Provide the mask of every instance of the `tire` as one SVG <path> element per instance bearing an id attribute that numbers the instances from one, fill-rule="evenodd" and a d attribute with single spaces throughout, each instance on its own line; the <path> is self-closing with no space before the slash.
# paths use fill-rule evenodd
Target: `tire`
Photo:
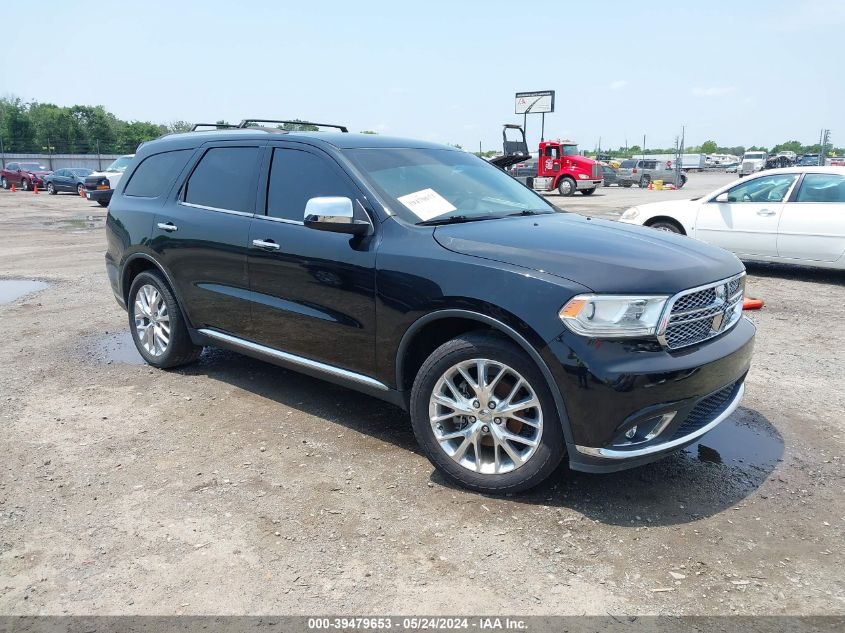
<path id="1" fill-rule="evenodd" d="M 136 347 L 141 355 L 148 364 L 161 369 L 176 367 L 193 362 L 200 354 L 203 348 L 193 344 L 179 306 L 170 288 L 160 273 L 152 271 L 145 271 L 138 274 L 132 282 L 128 296 L 127 309 L 130 331 Z M 165 344 L 161 343 L 163 338 L 167 339 Z M 169 330 L 169 337 L 167 333 L 166 326 Z"/>
<path id="2" fill-rule="evenodd" d="M 421 366 L 412 388 L 410 406 L 412 426 L 417 440 L 434 466 L 450 481 L 477 492 L 498 494 L 523 492 L 541 483 L 557 468 L 565 454 L 565 444 L 554 401 L 543 376 L 536 364 L 518 347 L 503 337 L 477 332 L 462 335 L 438 347 Z M 495 383 L 487 404 L 468 380 L 478 379 L 477 363 L 482 358 L 485 363 L 487 380 Z M 502 403 L 515 398 L 519 403 L 532 401 L 538 404 L 509 412 L 514 416 L 520 415 L 519 421 L 507 415 L 497 416 L 490 403 L 504 411 Z M 453 395 L 452 401 L 459 405 L 458 396 L 445 380 L 447 376 L 452 377 L 451 383 L 461 392 L 461 403 L 467 407 L 467 415 L 455 414 L 459 409 L 443 404 L 444 392 Z M 535 443 L 531 444 L 503 438 L 502 432 Z M 510 393 L 521 377 L 527 386 Z M 447 436 L 450 432 L 455 438 L 437 438 L 436 431 Z M 456 368 L 463 363 L 467 364 L 463 374 Z M 432 421 L 432 417 L 444 415 L 448 417 Z M 434 399 L 435 393 L 440 395 L 440 403 Z"/>
<path id="3" fill-rule="evenodd" d="M 10 188 L 8 182 L 4 176 L 0 181 L 0 185 L 4 190 L 8 190 Z"/>
<path id="4" fill-rule="evenodd" d="M 76 190 L 78 196 L 80 197 L 84 197 L 84 193 L 85 189 L 84 184 L 78 184 Z"/>
<path id="5" fill-rule="evenodd" d="M 570 177 L 566 176 L 559 180 L 558 189 L 559 195 L 567 197 L 572 196 L 576 190 L 576 184 L 574 180 Z"/>
<path id="6" fill-rule="evenodd" d="M 677 223 L 671 220 L 660 220 L 648 225 L 649 227 L 654 229 L 683 235 L 684 233 L 682 227 Z"/>
<path id="7" fill-rule="evenodd" d="M 46 187 L 47 193 L 50 195 L 57 195 L 57 192 L 52 182 L 49 182 Z"/>
<path id="8" fill-rule="evenodd" d="M 687 176 L 682 174 L 681 176 L 679 189 L 680 188 L 683 188 L 685 185 L 687 181 Z"/>
<path id="9" fill-rule="evenodd" d="M 589 189 L 584 189 L 579 192 L 583 195 L 586 196 L 592 195 L 596 190 L 596 188 L 593 188 Z"/>
<path id="10" fill-rule="evenodd" d="M 630 188 L 632 185 L 633 184 L 629 181 L 627 182 L 621 183 L 621 186 L 626 188 Z"/>
<path id="11" fill-rule="evenodd" d="M 651 177 L 646 175 L 641 178 L 639 185 L 639 187 L 643 189 L 648 188 L 649 185 L 651 181 Z"/>
<path id="12" fill-rule="evenodd" d="M 105 208 L 108 207 L 109 202 L 104 200 L 99 200 L 97 201 L 100 206 Z"/>
<path id="13" fill-rule="evenodd" d="M 26 179 L 22 179 L 21 182 L 21 187 L 23 191 L 29 191 L 30 189 L 29 183 Z"/>

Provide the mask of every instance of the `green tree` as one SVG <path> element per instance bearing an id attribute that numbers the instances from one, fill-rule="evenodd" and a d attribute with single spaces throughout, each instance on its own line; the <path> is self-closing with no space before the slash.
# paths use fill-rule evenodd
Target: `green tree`
<path id="1" fill-rule="evenodd" d="M 718 147 L 715 141 L 707 140 L 701 144 L 700 149 L 700 153 L 709 154 L 716 153 Z"/>
<path id="2" fill-rule="evenodd" d="M 278 128 L 287 131 L 319 131 L 319 127 L 302 121 L 299 119 L 294 119 L 295 123 L 286 123 Z"/>
<path id="3" fill-rule="evenodd" d="M 166 132 L 166 127 L 148 122 L 135 121 L 130 123 L 124 123 L 119 126 L 119 131 L 117 140 L 119 151 L 134 152 L 138 146 L 142 143 L 159 137 Z"/>
<path id="4" fill-rule="evenodd" d="M 193 124 L 186 121 L 180 120 L 175 121 L 171 121 L 167 126 L 167 131 L 171 133 L 182 133 L 191 131 Z"/>
<path id="5" fill-rule="evenodd" d="M 803 146 L 799 141 L 795 140 L 791 140 L 774 146 L 771 151 L 775 153 L 783 151 L 792 151 L 798 154 L 802 153 Z"/>
<path id="6" fill-rule="evenodd" d="M 14 152 L 34 152 L 36 147 L 34 128 L 28 114 L 26 106 L 18 99 L 2 99 L 2 122 L 0 122 L 0 133 L 3 137 L 5 151 Z"/>

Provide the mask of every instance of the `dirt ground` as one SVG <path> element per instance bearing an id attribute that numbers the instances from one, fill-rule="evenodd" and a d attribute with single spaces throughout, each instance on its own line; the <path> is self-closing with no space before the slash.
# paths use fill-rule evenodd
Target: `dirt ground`
<path id="1" fill-rule="evenodd" d="M 845 276 L 839 273 L 749 264 L 749 294 L 766 300 L 766 308 L 750 315 L 760 330 L 743 406 L 732 418 L 688 450 L 651 465 L 612 475 L 584 475 L 562 469 L 546 485 L 526 495 L 492 499 L 446 485 L 416 448 L 406 414 L 382 402 L 236 354 L 208 349 L 198 364 L 179 371 L 162 372 L 142 365 L 127 336 L 127 318 L 112 298 L 103 266 L 105 210 L 77 197 L 0 192 L 0 278 L 47 281 L 49 286 L 0 307 L 0 614 L 311 614 L 315 613 L 640 614 L 845 614 L 843 448 L 845 444 Z M 557 201 L 582 213 L 612 216 L 637 201 L 680 193 L 614 190 Z"/>

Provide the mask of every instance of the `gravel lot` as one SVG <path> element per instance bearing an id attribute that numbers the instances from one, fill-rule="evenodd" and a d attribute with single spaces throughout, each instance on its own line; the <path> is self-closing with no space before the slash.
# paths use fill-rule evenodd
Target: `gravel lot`
<path id="1" fill-rule="evenodd" d="M 76 197 L 0 192 L 0 279 L 39 279 L 49 286 L 0 307 L 0 447 L 0 614 L 486 613 L 845 614 L 843 448 L 845 444 L 845 276 L 839 273 L 749 264 L 749 294 L 766 300 L 766 308 L 750 315 L 759 327 L 756 355 L 743 405 L 734 417 L 690 449 L 655 464 L 614 475 L 584 475 L 561 470 L 549 483 L 525 496 L 488 498 L 445 485 L 416 447 L 406 414 L 379 401 L 236 354 L 208 349 L 197 365 L 168 373 L 142 365 L 128 338 L 126 316 L 112 298 L 104 270 L 104 209 Z M 581 213 L 609 217 L 638 202 L 701 194 L 732 178 L 724 175 L 694 176 L 680 193 L 612 188 L 553 202 Z"/>

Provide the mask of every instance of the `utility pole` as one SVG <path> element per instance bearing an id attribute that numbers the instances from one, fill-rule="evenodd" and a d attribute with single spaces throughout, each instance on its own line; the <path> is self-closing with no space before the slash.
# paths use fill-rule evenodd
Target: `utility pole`
<path id="1" fill-rule="evenodd" d="M 643 158 L 645 158 L 646 138 L 646 136 L 644 133 L 643 137 L 643 141 L 642 152 Z"/>
<path id="2" fill-rule="evenodd" d="M 98 164 L 98 171 L 102 171 L 102 163 L 101 159 L 100 150 L 99 140 L 97 138 L 96 143 L 97 156 Z"/>
<path id="3" fill-rule="evenodd" d="M 819 162 L 819 166 L 825 166 L 826 160 L 826 151 L 825 149 L 830 139 L 830 129 L 823 129 L 821 133 L 820 148 Z"/>
<path id="4" fill-rule="evenodd" d="M 682 126 L 682 131 L 680 137 L 676 142 L 677 152 L 676 150 L 675 169 L 675 185 L 678 189 L 681 187 L 682 177 L 682 163 L 684 150 L 685 136 L 685 126 Z"/>

